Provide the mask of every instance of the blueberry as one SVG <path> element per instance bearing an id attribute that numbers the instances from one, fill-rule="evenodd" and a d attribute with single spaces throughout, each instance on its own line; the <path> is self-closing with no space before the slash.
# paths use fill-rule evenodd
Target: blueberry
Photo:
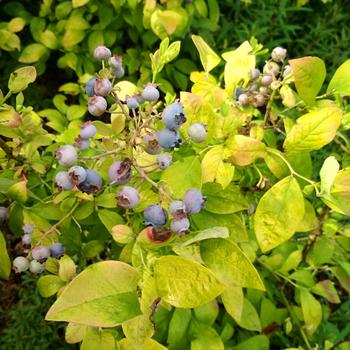
<path id="1" fill-rule="evenodd" d="M 158 227 L 164 225 L 168 219 L 168 215 L 165 209 L 159 205 L 150 205 L 145 208 L 144 213 L 145 225 L 150 225 L 154 227 Z"/>
<path id="2" fill-rule="evenodd" d="M 271 55 L 272 59 L 276 62 L 283 62 L 285 59 L 287 54 L 287 50 L 281 47 L 277 47 L 273 49 Z"/>
<path id="3" fill-rule="evenodd" d="M 143 137 L 143 142 L 145 146 L 145 151 L 150 154 L 158 154 L 161 152 L 162 148 L 159 143 L 159 137 L 157 133 L 153 132 L 148 132 L 150 133 L 146 133 Z"/>
<path id="4" fill-rule="evenodd" d="M 189 214 L 194 214 L 198 213 L 201 209 L 203 209 L 205 204 L 205 200 L 202 194 L 199 190 L 195 189 L 190 189 L 185 193 L 183 201 L 185 205 L 186 211 Z"/>
<path id="5" fill-rule="evenodd" d="M 85 91 L 87 95 L 88 96 L 90 97 L 94 95 L 95 93 L 94 88 L 94 84 L 96 80 L 96 78 L 92 78 L 88 80 L 85 86 Z"/>
<path id="6" fill-rule="evenodd" d="M 55 185 L 60 191 L 67 190 L 71 190 L 74 186 L 69 175 L 67 171 L 60 171 L 62 172 L 58 172 L 55 177 Z"/>
<path id="7" fill-rule="evenodd" d="M 251 70 L 251 79 L 254 80 L 258 79 L 260 75 L 260 70 L 256 68 L 255 68 Z"/>
<path id="8" fill-rule="evenodd" d="M 167 153 L 162 153 L 157 156 L 157 163 L 160 168 L 164 170 L 165 169 L 169 167 L 172 163 L 172 155 Z"/>
<path id="9" fill-rule="evenodd" d="M 108 171 L 109 180 L 115 184 L 122 185 L 128 182 L 130 179 L 132 175 L 131 167 L 131 163 L 130 160 L 126 159 L 126 160 L 114 162 L 109 168 Z"/>
<path id="10" fill-rule="evenodd" d="M 7 220 L 9 215 L 8 214 L 8 209 L 5 207 L 0 207 L 0 223 L 5 221 Z"/>
<path id="11" fill-rule="evenodd" d="M 40 273 L 44 272 L 44 265 L 39 262 L 36 260 L 32 260 L 29 265 L 29 270 L 33 273 L 38 274 L 42 274 Z"/>
<path id="12" fill-rule="evenodd" d="M 188 127 L 187 132 L 192 141 L 196 143 L 204 142 L 206 139 L 207 134 L 205 125 L 200 123 L 193 123 Z"/>
<path id="13" fill-rule="evenodd" d="M 262 78 L 261 79 L 261 84 L 265 86 L 270 85 L 272 83 L 273 79 L 271 75 L 269 74 L 265 75 L 264 74 Z"/>
<path id="14" fill-rule="evenodd" d="M 67 145 L 60 147 L 56 152 L 56 158 L 61 166 L 70 167 L 74 165 L 77 161 L 78 156 L 77 153 L 76 149 L 71 145 Z"/>
<path id="15" fill-rule="evenodd" d="M 166 128 L 166 129 L 161 130 L 158 135 L 158 138 L 160 146 L 167 149 L 172 149 L 180 146 L 181 140 L 177 131 L 170 130 Z"/>
<path id="16" fill-rule="evenodd" d="M 121 67 L 122 65 L 122 56 L 120 55 L 115 55 L 109 58 L 109 63 L 112 68 L 117 69 Z"/>
<path id="17" fill-rule="evenodd" d="M 127 96 L 126 99 L 126 103 L 128 108 L 131 109 L 135 109 L 139 107 L 139 103 L 137 97 L 135 96 Z"/>
<path id="18" fill-rule="evenodd" d="M 85 181 L 83 182 L 79 185 L 79 189 L 84 192 L 89 193 L 95 192 L 99 190 L 101 188 L 102 184 L 102 179 L 100 175 L 100 174 L 95 171 L 90 169 L 86 169 L 86 173 L 87 175 Z"/>
<path id="19" fill-rule="evenodd" d="M 111 52 L 107 47 L 103 45 L 100 45 L 96 47 L 94 51 L 94 58 L 98 60 L 105 60 L 110 58 L 111 56 Z"/>
<path id="20" fill-rule="evenodd" d="M 179 234 L 180 236 L 188 232 L 190 227 L 190 223 L 187 217 L 179 219 L 173 219 L 170 224 L 170 228 L 172 232 L 175 232 Z"/>
<path id="21" fill-rule="evenodd" d="M 175 130 L 179 128 L 182 124 L 186 122 L 186 118 L 184 114 L 184 110 L 182 104 L 181 105 L 178 101 L 167 106 L 164 110 L 162 114 L 162 120 L 165 125 L 168 129 Z"/>
<path id="22" fill-rule="evenodd" d="M 140 197 L 138 191 L 132 187 L 128 186 L 123 186 L 119 191 L 117 194 L 117 200 L 118 206 L 126 209 L 133 208 L 137 206 L 140 200 Z"/>
<path id="23" fill-rule="evenodd" d="M 184 202 L 179 200 L 177 200 L 170 203 L 169 207 L 169 211 L 173 217 L 178 219 L 182 218 L 187 217 L 186 211 L 186 207 Z"/>
<path id="24" fill-rule="evenodd" d="M 65 249 L 62 243 L 57 242 L 52 244 L 49 249 L 51 257 L 58 259 L 62 257 L 64 255 Z"/>
<path id="25" fill-rule="evenodd" d="M 74 166 L 69 169 L 68 174 L 71 180 L 71 181 L 74 185 L 78 185 L 83 182 L 84 182 L 87 176 L 86 170 L 83 167 L 79 166 Z"/>
<path id="26" fill-rule="evenodd" d="M 35 226 L 31 223 L 27 223 L 23 225 L 22 228 L 24 234 L 31 234 L 34 230 Z"/>
<path id="27" fill-rule="evenodd" d="M 94 90 L 96 95 L 101 96 L 107 96 L 112 90 L 112 85 L 109 79 L 105 78 L 101 79 L 96 79 L 95 83 L 94 84 Z"/>
<path id="28" fill-rule="evenodd" d="M 243 89 L 240 87 L 236 87 L 234 90 L 234 99 L 237 100 L 238 100 L 239 96 L 243 93 L 244 93 L 244 89 Z"/>
<path id="29" fill-rule="evenodd" d="M 95 126 L 93 125 L 91 121 L 86 121 L 80 128 L 80 137 L 83 139 L 87 139 L 91 138 L 96 134 L 97 130 Z"/>
<path id="30" fill-rule="evenodd" d="M 16 273 L 20 273 L 25 271 L 28 270 L 29 266 L 29 262 L 27 258 L 21 256 L 17 256 L 13 261 L 13 266 Z"/>
<path id="31" fill-rule="evenodd" d="M 112 68 L 111 73 L 115 78 L 119 78 L 118 79 L 123 77 L 125 73 L 125 71 L 122 65 L 120 67 L 116 68 Z"/>
<path id="32" fill-rule="evenodd" d="M 102 115 L 107 109 L 107 102 L 104 97 L 95 95 L 91 97 L 90 97 L 88 101 L 88 110 L 90 114 L 97 117 Z"/>
<path id="33" fill-rule="evenodd" d="M 27 233 L 23 235 L 22 238 L 22 244 L 25 245 L 30 245 L 32 240 L 32 235 L 31 233 Z"/>
<path id="34" fill-rule="evenodd" d="M 89 149 L 90 145 L 90 141 L 87 139 L 82 139 L 78 137 L 76 141 L 76 145 L 78 146 L 80 150 L 85 150 Z"/>
<path id="35" fill-rule="evenodd" d="M 144 100 L 147 101 L 153 102 L 158 100 L 160 95 L 158 89 L 153 84 L 149 83 L 148 83 L 143 90 L 141 94 Z"/>
<path id="36" fill-rule="evenodd" d="M 32 255 L 33 259 L 34 259 L 40 262 L 45 261 L 50 255 L 50 251 L 48 247 L 44 246 L 40 245 L 42 246 L 38 246 L 32 249 Z"/>
<path id="37" fill-rule="evenodd" d="M 240 95 L 238 99 L 239 104 L 242 106 L 244 106 L 248 104 L 249 102 L 249 96 L 245 93 L 244 93 Z"/>

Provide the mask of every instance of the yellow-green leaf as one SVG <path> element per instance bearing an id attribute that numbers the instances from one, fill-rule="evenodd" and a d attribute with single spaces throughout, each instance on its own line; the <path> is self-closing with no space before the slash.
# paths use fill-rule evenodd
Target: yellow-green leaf
<path id="1" fill-rule="evenodd" d="M 315 298 L 308 290 L 304 288 L 300 290 L 300 298 L 301 306 L 305 324 L 305 328 L 308 334 L 311 335 L 315 332 L 319 325 L 322 319 L 322 308 L 320 303 Z"/>
<path id="2" fill-rule="evenodd" d="M 313 206 L 310 202 L 305 199 L 304 200 L 305 210 L 303 219 L 301 221 L 298 225 L 296 231 L 299 232 L 308 232 L 314 230 L 318 225 L 318 220 L 316 216 L 314 207 Z"/>
<path id="3" fill-rule="evenodd" d="M 7 252 L 6 243 L 3 233 L 0 230 L 0 278 L 7 279 L 8 279 L 11 271 L 11 262 L 9 256 Z"/>
<path id="4" fill-rule="evenodd" d="M 75 8 L 83 6 L 89 2 L 89 0 L 72 0 L 72 7 Z"/>
<path id="5" fill-rule="evenodd" d="M 324 162 L 320 171 L 321 189 L 321 194 L 329 194 L 331 188 L 334 180 L 339 170 L 340 166 L 338 162 L 334 156 L 329 156 Z"/>
<path id="6" fill-rule="evenodd" d="M 28 67 L 23 67 L 16 70 L 12 73 L 11 74 L 9 79 L 8 86 L 9 90 L 13 93 L 18 93 L 26 89 L 29 84 L 35 81 L 36 77 L 36 71 L 35 67 L 31 66 L 26 66 Z"/>
<path id="7" fill-rule="evenodd" d="M 151 338 L 154 333 L 154 327 L 151 321 L 149 315 L 141 315 L 139 316 L 127 321 L 122 324 L 123 333 L 127 338 L 132 340 L 138 348 L 142 348 L 144 343 L 147 338 Z"/>
<path id="8" fill-rule="evenodd" d="M 102 330 L 90 327 L 88 327 L 85 331 L 84 337 L 81 345 L 80 350 L 116 350 L 116 345 L 114 336 L 110 332 L 106 330 Z"/>
<path id="9" fill-rule="evenodd" d="M 234 285 L 230 286 L 231 285 L 227 285 L 224 292 L 221 294 L 221 298 L 225 308 L 229 315 L 233 317 L 236 322 L 240 321 L 241 319 L 243 308 L 244 296 L 242 288 Z"/>
<path id="10" fill-rule="evenodd" d="M 293 236 L 304 216 L 304 200 L 302 192 L 297 181 L 293 176 L 289 176 L 280 181 L 267 191 L 260 200 L 254 216 L 254 228 L 258 243 L 262 251 L 266 252 L 281 244 Z"/>
<path id="11" fill-rule="evenodd" d="M 43 45 L 39 43 L 34 43 L 25 47 L 21 53 L 20 57 L 18 59 L 19 62 L 24 63 L 34 63 L 40 60 L 40 58 L 47 54 L 48 53 L 48 49 Z"/>
<path id="12" fill-rule="evenodd" d="M 204 69 L 207 73 L 208 73 L 219 64 L 221 60 L 220 58 L 211 48 L 205 41 L 201 36 L 196 35 L 192 35 L 191 37 L 199 53 L 201 62 Z"/>
<path id="13" fill-rule="evenodd" d="M 85 331 L 87 327 L 87 326 L 80 325 L 75 323 L 68 323 L 65 333 L 65 341 L 70 344 L 74 344 L 82 341 L 84 337 Z"/>
<path id="14" fill-rule="evenodd" d="M 330 92 L 334 91 L 337 93 L 346 95 L 350 95 L 350 59 L 348 59 L 337 69 L 330 82 L 327 91 Z"/>
<path id="15" fill-rule="evenodd" d="M 61 280 L 58 276 L 52 275 L 46 275 L 42 276 L 38 279 L 37 284 L 38 290 L 41 296 L 45 298 L 49 297 L 55 294 L 59 291 L 59 289 L 65 285 L 65 282 Z"/>
<path id="16" fill-rule="evenodd" d="M 17 183 L 13 185 L 8 189 L 7 196 L 12 199 L 21 203 L 25 203 L 27 201 L 28 197 L 28 195 L 27 182 L 23 180 L 23 181 Z"/>
<path id="17" fill-rule="evenodd" d="M 259 316 L 255 308 L 250 301 L 246 298 L 244 298 L 243 307 L 241 318 L 239 321 L 237 320 L 238 325 L 242 327 L 251 331 L 261 331 L 261 325 Z"/>
<path id="18" fill-rule="evenodd" d="M 68 255 L 65 255 L 59 259 L 59 271 L 58 273 L 61 280 L 66 282 L 70 281 L 75 274 L 76 272 L 76 266 L 74 262 Z"/>

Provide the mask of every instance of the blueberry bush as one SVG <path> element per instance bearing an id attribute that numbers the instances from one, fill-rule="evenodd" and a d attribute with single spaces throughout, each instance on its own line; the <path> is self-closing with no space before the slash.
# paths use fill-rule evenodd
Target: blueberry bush
<path id="1" fill-rule="evenodd" d="M 35 66 L 25 66 L 14 71 L 8 81 L 8 89 L 1 94 L 0 121 L 1 172 L 0 179 L 0 216 L 3 233 L 0 237 L 0 277 L 7 280 L 11 274 L 37 274 L 37 288 L 42 297 L 53 300 L 45 320 L 66 322 L 65 340 L 68 344 L 81 343 L 80 349 L 182 349 L 257 349 L 348 349 L 349 321 L 350 265 L 348 261 L 350 221 L 350 106 L 350 59 L 338 67 L 329 84 L 324 84 L 327 70 L 322 59 L 314 56 L 291 58 L 285 48 L 275 47 L 265 62 L 267 49 L 253 39 L 219 56 L 200 35 L 192 35 L 193 49 L 197 50 L 204 71 L 191 71 L 192 89 L 175 94 L 162 89 L 158 76 L 179 54 L 182 43 L 164 38 L 150 58 L 151 73 L 146 84 L 124 79 L 126 59 L 102 44 L 93 49 L 93 58 L 101 67 L 77 87 L 80 101 L 75 104 L 59 93 L 54 100 L 56 109 L 36 110 L 25 105 L 24 90 L 37 79 Z M 9 242 L 16 240 L 16 247 L 10 251 Z"/>

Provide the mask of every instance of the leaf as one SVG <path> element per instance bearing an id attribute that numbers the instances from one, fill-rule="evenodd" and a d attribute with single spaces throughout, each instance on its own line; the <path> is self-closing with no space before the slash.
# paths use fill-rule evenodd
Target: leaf
<path id="1" fill-rule="evenodd" d="M 237 323 L 241 320 L 243 308 L 244 296 L 242 288 L 234 285 L 230 286 L 227 286 L 221 296 L 222 301 L 227 312 Z"/>
<path id="2" fill-rule="evenodd" d="M 236 243 L 222 238 L 216 238 L 201 242 L 201 256 L 204 262 L 215 275 L 226 287 L 231 286 L 254 288 L 262 290 L 265 290 L 263 283 L 257 271 L 253 265 Z"/>
<path id="3" fill-rule="evenodd" d="M 52 275 L 46 275 L 40 277 L 37 282 L 38 291 L 42 297 L 47 298 L 57 293 L 61 287 L 62 288 L 65 284 L 65 282 L 61 280 L 58 276 Z"/>
<path id="4" fill-rule="evenodd" d="M 246 298 L 244 298 L 242 314 L 240 321 L 236 321 L 240 327 L 252 331 L 261 331 L 261 325 L 258 313 L 250 301 Z"/>
<path id="5" fill-rule="evenodd" d="M 329 280 L 323 280 L 318 283 L 312 287 L 311 291 L 316 294 L 321 296 L 325 298 L 331 303 L 337 304 L 341 302 L 336 289 L 333 282 Z"/>
<path id="6" fill-rule="evenodd" d="M 200 190 L 202 186 L 201 177 L 201 165 L 199 159 L 195 156 L 190 156 L 192 157 L 187 157 L 175 162 L 170 166 L 162 173 L 161 180 L 166 182 L 169 187 L 171 192 L 177 198 L 182 198 L 187 190 L 190 188 L 195 188 Z"/>
<path id="7" fill-rule="evenodd" d="M 208 73 L 219 64 L 221 60 L 220 58 L 211 48 L 205 41 L 201 36 L 196 35 L 192 35 L 191 37 L 198 51 L 202 65 L 206 73 Z"/>
<path id="8" fill-rule="evenodd" d="M 6 193 L 8 197 L 12 199 L 21 203 L 25 203 L 26 202 L 28 198 L 28 194 L 27 183 L 24 179 L 23 181 L 17 183 L 11 186 Z"/>
<path id="9" fill-rule="evenodd" d="M 344 95 L 350 95 L 350 59 L 348 59 L 339 67 L 338 68 L 332 78 L 327 89 L 327 92 L 331 92 L 334 91 L 337 93 Z"/>
<path id="10" fill-rule="evenodd" d="M 209 269 L 194 261 L 184 258 L 176 256 L 164 256 L 156 261 L 154 268 L 154 273 L 157 289 L 160 297 L 169 304 L 176 307 L 189 308 L 197 307 L 210 301 L 222 293 L 224 287 Z"/>
<path id="11" fill-rule="evenodd" d="M 251 69 L 255 68 L 256 60 L 253 50 L 251 46 L 248 41 L 244 41 L 236 50 L 224 53 L 222 56 L 226 61 L 225 70 L 224 69 L 225 88 L 231 97 L 233 95 L 233 91 L 242 80 L 245 86 L 249 82 Z"/>
<path id="12" fill-rule="evenodd" d="M 185 236 L 185 240 L 181 245 L 183 246 L 187 246 L 196 242 L 197 242 L 208 239 L 215 238 L 227 238 L 229 235 L 228 229 L 225 227 L 212 227 L 205 230 L 203 230 L 198 233 L 196 233 L 194 237 L 189 236 Z"/>
<path id="13" fill-rule="evenodd" d="M 339 170 L 340 166 L 338 162 L 334 156 L 328 156 L 324 162 L 320 171 L 321 189 L 321 195 L 324 194 L 329 194 L 334 180 Z"/>
<path id="14" fill-rule="evenodd" d="M 67 119 L 69 120 L 73 120 L 80 119 L 84 116 L 87 111 L 87 110 L 86 106 L 78 105 L 72 105 L 68 107 L 67 112 Z"/>
<path id="15" fill-rule="evenodd" d="M 337 130 L 340 125 L 342 117 L 342 111 L 337 107 L 333 106 L 329 106 L 308 113 L 298 118 L 296 123 L 289 132 L 284 142 L 284 149 L 290 153 L 296 153 L 302 151 L 306 151 L 317 150 L 329 143 L 334 139 Z"/>
<path id="16" fill-rule="evenodd" d="M 150 338 L 149 338 L 147 339 L 146 339 L 142 347 L 142 350 L 167 350 L 167 348 L 162 345 L 155 340 Z M 132 340 L 127 338 L 124 338 L 119 341 L 120 350 L 140 350 L 140 349 L 136 343 Z"/>
<path id="17" fill-rule="evenodd" d="M 316 217 L 315 210 L 313 206 L 310 202 L 305 199 L 304 198 L 304 203 L 305 207 L 304 216 L 302 220 L 298 225 L 296 231 L 299 232 L 308 232 L 313 230 L 317 228 L 318 224 L 318 218 Z"/>
<path id="18" fill-rule="evenodd" d="M 61 280 L 66 282 L 70 281 L 75 274 L 76 272 L 76 266 L 74 262 L 68 255 L 63 255 L 59 260 L 59 270 L 58 274 Z"/>
<path id="19" fill-rule="evenodd" d="M 253 350 L 269 350 L 270 348 L 269 338 L 265 335 L 257 335 L 251 337 L 235 346 L 234 346 L 233 350 L 248 350 L 246 349 Z M 285 349 L 288 350 L 292 350 L 290 347 L 289 349 Z M 300 348 L 295 348 L 295 350 L 297 350 Z"/>
<path id="20" fill-rule="evenodd" d="M 149 315 L 141 315 L 139 316 L 127 321 L 122 324 L 123 333 L 127 338 L 131 340 L 141 349 L 143 344 L 147 338 L 151 338 L 154 333 L 154 327 L 150 319 Z"/>
<path id="21" fill-rule="evenodd" d="M 0 278 L 8 280 L 7 279 L 9 278 L 11 270 L 11 263 L 6 247 L 6 242 L 3 234 L 0 230 Z"/>
<path id="22" fill-rule="evenodd" d="M 11 92 L 16 94 L 26 89 L 30 83 L 34 82 L 36 78 L 37 75 L 35 67 L 31 66 L 26 66 L 28 67 L 23 67 L 16 70 L 12 73 L 11 73 L 8 84 L 8 87 Z"/>
<path id="23" fill-rule="evenodd" d="M 192 316 L 191 310 L 189 309 L 176 308 L 169 323 L 168 332 L 167 344 L 169 344 L 169 349 L 178 349 L 178 350 L 186 348 L 188 343 L 188 330 Z"/>
<path id="24" fill-rule="evenodd" d="M 119 214 L 114 211 L 105 209 L 99 209 L 98 212 L 98 216 L 101 221 L 109 232 L 112 232 L 112 229 L 115 225 L 124 223 L 123 219 Z"/>
<path id="25" fill-rule="evenodd" d="M 295 83 L 297 91 L 299 95 L 304 101 L 307 105 L 311 105 L 315 103 L 315 98 L 320 90 L 326 76 L 326 70 L 324 62 L 320 58 L 316 57 L 307 56 L 307 57 L 298 58 L 298 59 L 289 60 L 289 64 L 291 65 Z"/>
<path id="26" fill-rule="evenodd" d="M 65 341 L 69 344 L 73 344 L 81 342 L 83 340 L 86 328 L 86 326 L 83 326 L 78 324 L 72 323 L 68 323 L 65 333 Z"/>
<path id="27" fill-rule="evenodd" d="M 72 280 L 49 310 L 46 316 L 46 320 L 73 322 L 87 325 L 95 327 L 113 327 L 139 315 L 140 311 L 136 290 L 139 278 L 137 271 L 127 264 L 117 261 L 103 261 L 89 266 L 76 277 Z"/>
<path id="28" fill-rule="evenodd" d="M 311 335 L 315 332 L 319 325 L 322 319 L 322 311 L 321 304 L 313 296 L 307 289 L 300 289 L 300 299 L 302 311 L 304 319 L 306 332 Z"/>
<path id="29" fill-rule="evenodd" d="M 297 181 L 293 176 L 289 176 L 280 181 L 268 190 L 259 201 L 254 218 L 254 229 L 258 243 L 262 251 L 266 252 L 279 245 L 287 240 L 294 235 L 299 224 L 304 216 L 304 200 L 302 192 Z"/>
<path id="30" fill-rule="evenodd" d="M 73 8 L 77 8 L 83 6 L 89 2 L 89 0 L 72 0 L 72 6 Z"/>
<path id="31" fill-rule="evenodd" d="M 112 334 L 108 331 L 96 329 L 97 328 L 88 327 L 85 332 L 83 340 L 81 345 L 80 350 L 114 350 L 116 349 L 115 340 Z"/>
<path id="32" fill-rule="evenodd" d="M 266 152 L 266 148 L 265 144 L 258 140 L 242 135 L 236 135 L 228 141 L 227 147 L 229 148 L 230 156 L 230 161 L 236 165 L 241 166 L 246 166 L 254 162 L 256 159 L 265 157 Z"/>
<path id="33" fill-rule="evenodd" d="M 201 350 L 205 349 L 216 350 L 224 350 L 224 345 L 220 337 L 214 328 L 200 322 L 193 318 L 190 325 L 189 334 L 192 339 L 191 344 L 191 350 Z"/>
<path id="34" fill-rule="evenodd" d="M 24 63 L 34 63 L 38 61 L 45 55 L 49 52 L 47 48 L 43 45 L 39 43 L 34 43 L 27 46 L 23 49 L 19 58 L 18 59 L 19 62 Z"/>

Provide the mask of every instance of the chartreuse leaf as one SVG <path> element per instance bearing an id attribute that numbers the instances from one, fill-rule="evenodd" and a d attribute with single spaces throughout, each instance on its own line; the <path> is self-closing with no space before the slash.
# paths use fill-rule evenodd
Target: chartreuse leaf
<path id="1" fill-rule="evenodd" d="M 199 306 L 209 302 L 223 292 L 224 287 L 211 271 L 195 261 L 177 256 L 163 256 L 155 262 L 154 273 L 157 289 L 160 297 L 169 304 L 178 307 L 187 308 L 191 308 Z"/>
<path id="2" fill-rule="evenodd" d="M 49 297 L 57 293 L 61 287 L 63 287 L 66 283 L 57 276 L 53 275 L 46 275 L 42 276 L 38 279 L 37 284 L 38 290 L 41 296 L 45 298 Z"/>
<path id="3" fill-rule="evenodd" d="M 233 92 L 237 85 L 242 81 L 246 84 L 250 79 L 250 75 L 251 69 L 255 68 L 256 60 L 253 50 L 251 46 L 248 41 L 245 41 L 234 51 L 227 52 L 222 55 L 226 62 L 224 73 L 225 84 L 225 88 L 229 95 L 233 97 Z"/>
<path id="4" fill-rule="evenodd" d="M 65 321 L 88 325 L 96 327 L 113 327 L 141 314 L 136 289 L 139 278 L 137 271 L 127 264 L 117 261 L 104 261 L 89 266 L 76 277 L 72 280 L 49 310 L 46 316 L 46 320 L 57 321 Z"/>
<path id="5" fill-rule="evenodd" d="M 304 216 L 304 200 L 302 192 L 297 181 L 293 176 L 289 176 L 280 181 L 267 191 L 260 200 L 254 216 L 254 228 L 257 240 L 262 251 L 266 252 L 286 241 L 293 236 Z"/>
<path id="6" fill-rule="evenodd" d="M 225 238 L 229 237 L 229 233 L 227 228 L 225 227 L 211 227 L 209 228 L 201 231 L 197 233 L 196 232 L 194 236 L 186 236 L 184 241 L 181 245 L 183 246 L 187 246 L 196 242 L 197 242 L 213 238 Z"/>
<path id="7" fill-rule="evenodd" d="M 296 153 L 304 151 L 318 150 L 333 140 L 340 125 L 342 117 L 342 112 L 337 106 L 329 106 L 312 111 L 306 114 L 297 119 L 297 121 L 288 134 L 284 142 L 284 149 L 289 153 Z"/>
<path id="8" fill-rule="evenodd" d="M 190 325 L 189 331 L 189 335 L 192 340 L 191 343 L 191 350 L 201 350 L 205 349 L 216 350 L 224 350 L 224 345 L 220 337 L 217 333 L 215 329 L 205 324 L 200 322 L 193 318 Z"/>
<path id="9" fill-rule="evenodd" d="M 251 337 L 235 346 L 234 349 L 235 350 L 269 350 L 270 348 L 269 338 L 265 335 L 257 335 L 252 337 Z M 291 348 L 288 350 L 292 350 Z M 297 348 L 294 349 L 297 350 Z"/>
<path id="10" fill-rule="evenodd" d="M 297 59 L 289 60 L 289 64 L 291 65 L 295 83 L 297 91 L 300 97 L 304 100 L 306 104 L 311 105 L 313 104 L 317 95 L 321 88 L 323 83 L 326 76 L 326 70 L 324 62 L 320 58 L 316 57 L 308 57 L 310 56 Z"/>
<path id="11" fill-rule="evenodd" d="M 310 202 L 305 199 L 304 200 L 305 210 L 303 219 L 301 221 L 298 225 L 296 231 L 299 232 L 308 232 L 317 228 L 318 224 L 318 220 L 316 216 L 314 207 L 313 206 Z"/>
<path id="12" fill-rule="evenodd" d="M 6 242 L 3 234 L 0 230 L 0 278 L 7 279 L 8 279 L 11 271 L 11 263 L 6 247 Z"/>
<path id="13" fill-rule="evenodd" d="M 243 308 L 244 297 L 242 288 L 234 285 L 229 285 L 229 283 L 226 287 L 225 291 L 221 294 L 221 298 L 225 308 L 228 314 L 233 317 L 233 318 L 237 323 L 241 320 Z"/>
<path id="14" fill-rule="evenodd" d="M 34 63 L 40 60 L 40 58 L 48 53 L 48 49 L 43 45 L 39 43 L 32 43 L 27 46 L 23 49 L 19 58 L 18 59 L 19 62 L 24 63 Z"/>
<path id="15" fill-rule="evenodd" d="M 259 316 L 256 310 L 250 301 L 246 298 L 244 298 L 243 307 L 241 318 L 239 321 L 237 320 L 238 325 L 242 327 L 243 328 L 253 331 L 261 331 L 261 325 Z"/>
<path id="16" fill-rule="evenodd" d="M 151 323 L 149 315 L 141 315 L 127 321 L 122 324 L 123 334 L 124 332 L 125 337 L 133 341 L 136 346 L 141 349 L 146 339 L 151 338 L 154 332 L 154 328 L 152 323 Z"/>
<path id="17" fill-rule="evenodd" d="M 312 287 L 311 291 L 315 294 L 319 295 L 325 298 L 331 303 L 337 304 L 341 302 L 336 289 L 333 282 L 329 280 L 323 280 L 318 283 Z"/>
<path id="18" fill-rule="evenodd" d="M 169 324 L 168 333 L 167 343 L 169 344 L 169 348 L 176 350 L 176 349 L 181 350 L 186 348 L 188 343 L 188 329 L 192 316 L 191 309 L 176 308 L 173 314 Z"/>
<path id="19" fill-rule="evenodd" d="M 166 182 L 169 187 L 170 191 L 174 196 L 178 198 L 182 198 L 185 192 L 190 188 L 194 188 L 201 189 L 202 184 L 201 175 L 201 165 L 199 159 L 195 156 L 190 156 L 175 162 L 164 171 L 162 175 L 161 179 Z"/>
<path id="20" fill-rule="evenodd" d="M 346 95 L 350 95 L 350 59 L 349 59 L 343 63 L 336 71 L 331 80 L 327 89 L 327 92 L 331 92 L 333 91 L 337 93 Z"/>
<path id="21" fill-rule="evenodd" d="M 73 344 L 78 343 L 82 341 L 84 337 L 85 331 L 87 327 L 87 326 L 82 325 L 74 323 L 68 323 L 65 333 L 65 341 L 70 344 Z"/>
<path id="22" fill-rule="evenodd" d="M 237 244 L 232 241 L 220 238 L 216 238 L 201 242 L 201 256 L 206 265 L 210 268 L 222 283 L 226 286 L 234 285 L 238 287 L 257 288 L 255 289 L 265 290 L 265 289 L 259 274 L 244 253 Z"/>
<path id="23" fill-rule="evenodd" d="M 329 156 L 324 162 L 320 171 L 321 187 L 321 195 L 324 194 L 329 194 L 331 187 L 336 176 L 339 170 L 340 166 L 338 162 L 334 156 Z"/>
<path id="24" fill-rule="evenodd" d="M 28 67 L 23 67 L 16 70 L 12 73 L 11 74 L 9 79 L 8 86 L 9 90 L 13 93 L 18 93 L 26 89 L 29 84 L 35 81 L 37 73 L 35 67 L 31 66 L 26 66 Z"/>
<path id="25" fill-rule="evenodd" d="M 322 309 L 321 305 L 318 301 L 308 290 L 304 288 L 300 290 L 300 298 L 301 306 L 305 324 L 305 328 L 308 334 L 311 335 L 315 332 L 319 325 L 322 319 Z"/>
<path id="26" fill-rule="evenodd" d="M 167 348 L 162 345 L 155 340 L 150 338 L 149 338 L 147 339 L 146 339 L 142 347 L 142 350 L 167 350 Z M 141 350 L 133 340 L 126 338 L 124 338 L 119 341 L 120 350 Z"/>
<path id="27" fill-rule="evenodd" d="M 199 53 L 201 62 L 203 67 L 206 73 L 207 72 L 208 73 L 219 64 L 221 60 L 219 56 L 214 52 L 201 36 L 196 35 L 192 35 L 191 37 Z"/>
<path id="28" fill-rule="evenodd" d="M 23 180 L 9 187 L 8 191 L 7 192 L 7 196 L 12 199 L 21 203 L 25 203 L 27 201 L 28 197 L 27 181 Z"/>
<path id="29" fill-rule="evenodd" d="M 115 350 L 116 348 L 115 338 L 110 331 L 106 330 L 102 330 L 90 327 L 86 328 L 82 343 L 80 349 L 83 350 Z"/>

